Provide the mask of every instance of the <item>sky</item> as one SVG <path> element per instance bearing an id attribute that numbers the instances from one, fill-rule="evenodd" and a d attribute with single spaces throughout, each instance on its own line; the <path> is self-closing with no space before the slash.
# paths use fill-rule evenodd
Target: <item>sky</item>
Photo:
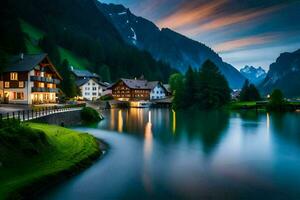
<path id="1" fill-rule="evenodd" d="M 122 4 L 127 7 L 136 15 L 141 16 L 152 21 L 161 28 L 168 27 L 180 33 L 205 44 L 215 50 L 227 62 L 239 69 L 247 65 L 251 65 L 256 67 L 260 66 L 267 70 L 270 64 L 274 62 L 279 55 L 284 52 L 291 52 L 300 49 L 300 0 L 99 0 L 104 3 L 109 3 Z"/>

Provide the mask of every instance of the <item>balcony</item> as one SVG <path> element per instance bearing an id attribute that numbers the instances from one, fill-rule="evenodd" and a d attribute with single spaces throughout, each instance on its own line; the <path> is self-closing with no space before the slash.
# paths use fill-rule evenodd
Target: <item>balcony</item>
<path id="1" fill-rule="evenodd" d="M 30 76 L 30 81 L 35 81 L 49 83 L 60 84 L 60 80 L 51 78 L 44 77 L 38 76 Z"/>
<path id="2" fill-rule="evenodd" d="M 58 88 L 46 88 L 32 87 L 32 92 L 45 92 L 54 93 L 58 93 Z"/>

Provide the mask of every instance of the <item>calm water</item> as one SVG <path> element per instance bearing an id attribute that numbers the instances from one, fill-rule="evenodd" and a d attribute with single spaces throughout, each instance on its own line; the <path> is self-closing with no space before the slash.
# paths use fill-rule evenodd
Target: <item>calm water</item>
<path id="1" fill-rule="evenodd" d="M 45 194 L 44 199 L 167 199 L 180 199 L 184 198 L 197 199 L 300 199 L 300 113 L 274 114 L 247 112 L 175 112 L 165 109 L 137 109 L 123 110 L 113 109 L 104 114 L 106 119 L 94 127 L 75 128 L 90 133 L 110 144 L 110 149 L 103 158 L 81 174 L 67 181 Z"/>

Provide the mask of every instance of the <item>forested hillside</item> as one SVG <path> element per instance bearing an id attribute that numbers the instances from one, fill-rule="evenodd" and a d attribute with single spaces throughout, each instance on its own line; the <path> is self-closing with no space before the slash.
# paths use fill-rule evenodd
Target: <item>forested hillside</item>
<path id="1" fill-rule="evenodd" d="M 1 31 L 1 37 L 0 41 L 1 51 L 10 54 L 17 54 L 21 52 L 30 52 L 43 51 L 48 53 L 54 64 L 60 67 L 63 59 L 68 59 L 69 63 L 75 67 L 80 68 L 86 68 L 101 75 L 106 81 L 115 80 L 120 77 L 128 77 L 139 76 L 143 73 L 147 79 L 167 80 L 173 71 L 168 64 L 154 60 L 150 54 L 128 45 L 124 42 L 119 34 L 112 24 L 106 19 L 96 6 L 96 0 L 38 0 L 24 0 L 20 1 L 16 0 L 6 0 L 2 3 L 1 10 L 1 27 L 5 27 L 4 31 Z"/>

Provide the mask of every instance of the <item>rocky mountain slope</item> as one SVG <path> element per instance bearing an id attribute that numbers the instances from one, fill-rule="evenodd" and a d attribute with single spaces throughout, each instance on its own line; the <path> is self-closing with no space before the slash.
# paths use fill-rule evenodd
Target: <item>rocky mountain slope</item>
<path id="1" fill-rule="evenodd" d="M 167 28 L 161 30 L 152 22 L 144 18 L 135 16 L 130 10 L 121 5 L 109 4 L 104 4 L 99 2 L 98 5 L 99 9 L 111 20 L 123 38 L 127 43 L 137 47 L 140 49 L 150 52 L 152 56 L 158 60 L 161 60 L 168 63 L 173 67 L 184 73 L 190 65 L 194 68 L 199 68 L 208 58 L 215 63 L 226 77 L 229 83 L 232 88 L 240 88 L 242 85 L 245 79 L 234 67 L 227 63 L 223 62 L 222 58 L 218 54 L 208 47 L 201 43 L 188 38 Z"/>
<path id="2" fill-rule="evenodd" d="M 9 54 L 30 53 L 32 48 L 28 48 L 28 42 L 35 49 L 48 53 L 54 64 L 59 68 L 62 62 L 61 49 L 69 54 L 84 60 L 87 66 L 82 66 L 85 68 L 104 77 L 108 80 L 114 81 L 121 77 L 133 78 L 144 74 L 147 79 L 154 80 L 160 80 L 166 82 L 170 74 L 175 72 L 170 66 L 154 59 L 148 52 L 142 51 L 136 47 L 127 44 L 123 39 L 119 32 L 112 23 L 98 8 L 96 0 L 38 0 L 40 1 L 30 0 L 23 1 L 15 0 L 5 0 L 0 9 L 0 23 L 2 27 L 9 27 L 1 31 L 0 44 L 1 50 L 3 49 Z M 22 24 L 28 24 L 42 34 L 36 34 L 35 31 L 28 31 L 34 34 L 29 34 L 21 28 Z M 32 38 L 36 38 L 34 42 L 31 42 Z"/>
<path id="3" fill-rule="evenodd" d="M 300 49 L 296 51 L 289 53 L 287 52 L 280 55 L 275 62 L 270 65 L 270 69 L 267 75 L 267 76 L 260 86 L 263 93 L 268 94 L 274 89 L 277 88 L 282 90 L 285 96 L 290 97 L 299 97 L 300 95 Z"/>

